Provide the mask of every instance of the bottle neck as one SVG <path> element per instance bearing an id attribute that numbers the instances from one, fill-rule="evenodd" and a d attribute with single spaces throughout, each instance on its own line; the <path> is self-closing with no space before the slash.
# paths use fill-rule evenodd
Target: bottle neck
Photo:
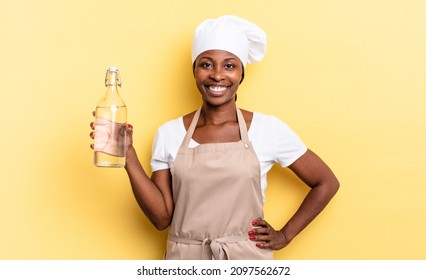
<path id="1" fill-rule="evenodd" d="M 110 71 L 108 70 L 106 74 L 105 81 L 105 86 L 110 87 L 116 88 L 117 86 L 121 87 L 122 84 L 121 79 L 121 78 L 118 71 Z"/>
<path id="2" fill-rule="evenodd" d="M 118 87 L 122 86 L 121 85 L 121 80 L 119 72 L 117 69 L 112 70 L 108 69 L 106 73 L 105 79 L 106 93 L 98 103 L 98 106 L 103 107 L 109 107 L 114 106 L 114 107 L 118 106 L 121 107 L 125 106 L 125 104 L 121 97 L 119 93 Z"/>
<path id="3" fill-rule="evenodd" d="M 117 85 L 107 85 L 106 94 L 106 95 L 110 96 L 108 95 L 119 95 L 118 89 Z"/>

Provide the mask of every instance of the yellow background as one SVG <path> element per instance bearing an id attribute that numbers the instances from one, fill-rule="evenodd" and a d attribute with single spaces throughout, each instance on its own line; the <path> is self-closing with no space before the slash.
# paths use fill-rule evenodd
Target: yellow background
<path id="1" fill-rule="evenodd" d="M 194 29 L 203 19 L 228 14 L 240 15 L 259 24 L 268 33 L 268 52 L 263 62 L 249 66 L 239 93 L 239 107 L 277 115 L 294 129 L 309 147 L 319 154 L 334 170 L 341 182 L 341 189 L 325 211 L 285 249 L 276 253 L 277 259 L 426 259 L 426 174 L 425 169 L 426 105 L 426 1 L 398 0 L 318 1 L 314 0 L 260 1 L 249 0 L 185 1 L 115 1 L 1 0 L 0 19 L 0 105 L 1 134 L 0 181 L 0 259 L 161 259 L 167 232 L 157 232 L 140 211 L 134 199 L 124 170 L 93 167 L 89 124 L 92 120 L 91 112 L 104 91 L 104 74 L 109 65 L 119 66 L 123 81 L 121 93 L 128 106 L 128 120 L 135 126 L 134 143 L 144 166 L 148 171 L 152 140 L 157 127 L 165 121 L 194 110 L 201 103 L 191 74 L 190 45 Z M 297 207 L 308 190 L 288 171 L 275 166 L 270 174 L 265 210 L 267 219 L 279 229 Z"/>

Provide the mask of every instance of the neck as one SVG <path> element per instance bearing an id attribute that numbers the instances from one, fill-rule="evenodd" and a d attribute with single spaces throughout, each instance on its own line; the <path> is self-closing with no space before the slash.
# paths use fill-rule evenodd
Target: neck
<path id="1" fill-rule="evenodd" d="M 237 122 L 236 108 L 236 104 L 235 103 L 231 104 L 228 106 L 221 106 L 217 107 L 208 105 L 204 103 L 202 107 L 200 118 L 201 121 L 205 124 L 210 124 L 215 125 L 222 124 L 228 122 Z"/>

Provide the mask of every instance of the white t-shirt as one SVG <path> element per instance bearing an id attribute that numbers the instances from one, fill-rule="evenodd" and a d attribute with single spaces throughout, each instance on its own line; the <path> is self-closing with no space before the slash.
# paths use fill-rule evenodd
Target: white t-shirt
<path id="1" fill-rule="evenodd" d="M 307 151 L 307 147 L 296 134 L 296 133 L 283 122 L 275 116 L 254 112 L 253 118 L 248 133 L 249 140 L 252 142 L 253 147 L 260 162 L 261 172 L 261 185 L 263 200 L 265 200 L 266 180 L 266 175 L 275 163 L 279 163 L 283 167 L 287 167 L 295 161 Z M 179 118 L 169 121 L 159 127 L 153 143 L 151 165 L 153 171 L 170 168 L 170 163 L 174 161 L 180 147 L 186 134 L 186 130 L 183 121 L 183 116 Z M 200 144 L 191 139 L 189 146 L 191 148 L 195 147 Z"/>

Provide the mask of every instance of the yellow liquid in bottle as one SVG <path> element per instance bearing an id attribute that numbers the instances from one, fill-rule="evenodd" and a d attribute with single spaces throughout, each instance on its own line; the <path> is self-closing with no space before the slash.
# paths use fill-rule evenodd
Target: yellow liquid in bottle
<path id="1" fill-rule="evenodd" d="M 98 106 L 96 109 L 95 134 L 94 145 L 94 164 L 99 167 L 125 167 L 125 162 L 126 144 L 125 142 L 126 138 L 127 106 L 103 107 Z"/>

